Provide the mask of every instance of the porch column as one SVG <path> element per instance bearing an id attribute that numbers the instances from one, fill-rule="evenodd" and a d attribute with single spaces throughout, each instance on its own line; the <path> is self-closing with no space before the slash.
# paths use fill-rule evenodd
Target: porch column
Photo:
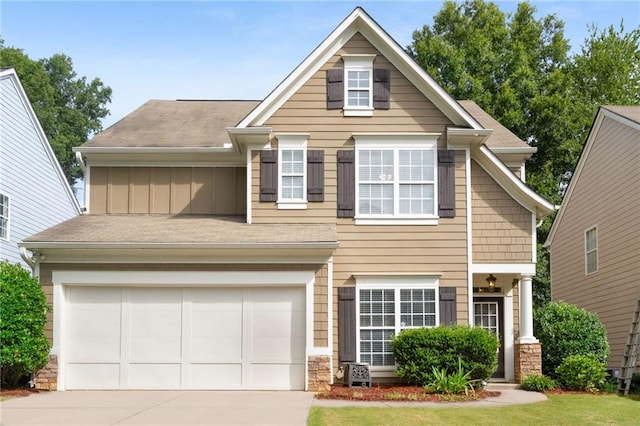
<path id="1" fill-rule="evenodd" d="M 532 294 L 532 275 L 523 274 L 520 279 L 519 296 L 520 324 L 519 323 L 520 332 L 518 343 L 538 343 L 538 340 L 534 337 L 533 330 L 533 314 L 532 307 L 533 303 Z"/>

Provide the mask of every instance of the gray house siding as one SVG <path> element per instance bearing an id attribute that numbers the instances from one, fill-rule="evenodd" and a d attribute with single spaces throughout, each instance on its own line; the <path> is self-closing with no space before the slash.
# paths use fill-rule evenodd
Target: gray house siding
<path id="1" fill-rule="evenodd" d="M 0 260 L 8 260 L 12 263 L 20 263 L 25 267 L 29 267 L 21 258 L 17 243 L 31 235 L 80 214 L 80 209 L 43 134 L 13 70 L 0 71 L 0 193 L 10 198 L 9 222 L 8 240 L 0 239 Z"/>

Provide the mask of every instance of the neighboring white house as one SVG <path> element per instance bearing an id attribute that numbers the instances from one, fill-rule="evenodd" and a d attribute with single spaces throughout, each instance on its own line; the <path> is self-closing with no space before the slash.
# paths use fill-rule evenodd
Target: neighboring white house
<path id="1" fill-rule="evenodd" d="M 27 237 L 66 220 L 81 214 L 81 208 L 72 191 L 55 156 L 14 69 L 0 69 L 0 261 L 7 260 L 12 263 L 20 263 L 26 267 L 30 266 L 21 257 L 17 243 Z"/>

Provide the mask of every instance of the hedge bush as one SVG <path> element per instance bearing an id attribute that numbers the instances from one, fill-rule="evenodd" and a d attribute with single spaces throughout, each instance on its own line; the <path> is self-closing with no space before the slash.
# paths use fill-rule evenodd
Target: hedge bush
<path id="1" fill-rule="evenodd" d="M 479 327 L 472 327 L 455 325 L 430 328 L 408 329 L 401 332 L 392 340 L 391 345 L 395 360 L 398 365 L 396 372 L 398 376 L 406 382 L 422 386 L 432 383 L 435 379 L 433 372 L 445 370 L 451 375 L 459 369 L 458 358 L 461 362 L 461 368 L 466 372 L 470 373 L 469 380 L 488 380 L 496 370 L 498 365 L 497 354 L 499 343 L 497 337 L 488 331 Z"/>
<path id="2" fill-rule="evenodd" d="M 45 366 L 47 361 L 50 347 L 44 333 L 48 308 L 45 296 L 37 280 L 31 277 L 29 272 L 19 265 L 13 265 L 4 260 L 0 265 L 0 365 L 2 386 L 15 387 L 22 377 Z"/>
<path id="3" fill-rule="evenodd" d="M 532 375 L 526 376 L 522 382 L 521 387 L 523 390 L 530 391 L 542 392 L 547 390 L 556 388 L 556 384 L 554 380 L 547 376 L 534 374 Z"/>
<path id="4" fill-rule="evenodd" d="M 601 389 L 605 383 L 607 375 L 606 370 L 606 366 L 601 362 L 592 354 L 586 355 L 574 355 L 566 357 L 561 364 L 556 370 L 558 380 L 562 386 L 570 390 L 587 391 L 593 392 Z"/>
<path id="5" fill-rule="evenodd" d="M 556 370 L 567 356 L 594 354 L 600 362 L 606 364 L 609 356 L 609 348 L 606 330 L 596 314 L 589 312 L 574 305 L 562 302 L 556 302 L 534 310 L 534 334 L 540 341 L 542 348 L 542 369 L 544 374 L 556 378 Z"/>

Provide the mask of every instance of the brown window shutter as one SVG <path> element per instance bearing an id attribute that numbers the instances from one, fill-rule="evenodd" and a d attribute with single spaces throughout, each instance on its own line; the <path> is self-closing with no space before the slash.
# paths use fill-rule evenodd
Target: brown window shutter
<path id="1" fill-rule="evenodd" d="M 339 363 L 356 362 L 356 312 L 355 287 L 338 287 L 338 339 Z"/>
<path id="2" fill-rule="evenodd" d="M 262 150 L 260 153 L 260 189 L 259 200 L 262 202 L 273 202 L 277 201 L 278 166 L 277 164 L 278 152 L 274 150 Z"/>
<path id="3" fill-rule="evenodd" d="M 324 150 L 307 150 L 307 200 L 310 202 L 324 202 Z"/>
<path id="4" fill-rule="evenodd" d="M 327 109 L 342 109 L 344 106 L 344 70 L 340 68 L 338 69 L 331 69 L 327 70 Z"/>
<path id="5" fill-rule="evenodd" d="M 438 198 L 439 202 L 438 213 L 439 217 L 448 218 L 455 217 L 455 150 L 438 150 Z"/>
<path id="6" fill-rule="evenodd" d="M 389 69 L 373 69 L 373 107 L 376 109 L 390 109 L 390 77 L 391 73 Z"/>
<path id="7" fill-rule="evenodd" d="M 355 217 L 355 151 L 351 150 L 337 150 L 337 217 Z"/>
<path id="8" fill-rule="evenodd" d="M 457 323 L 456 306 L 456 287 L 439 287 L 439 307 L 440 325 L 451 325 Z"/>

